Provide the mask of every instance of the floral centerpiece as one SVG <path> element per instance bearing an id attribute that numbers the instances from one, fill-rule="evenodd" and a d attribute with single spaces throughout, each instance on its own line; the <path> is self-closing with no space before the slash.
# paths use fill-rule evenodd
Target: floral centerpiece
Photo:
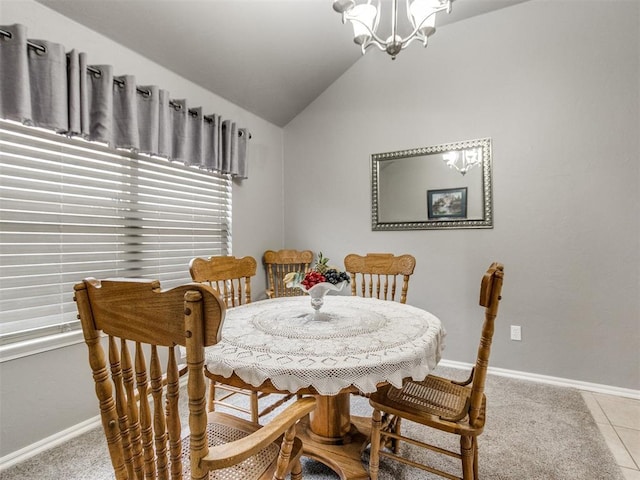
<path id="1" fill-rule="evenodd" d="M 283 280 L 288 288 L 299 288 L 309 294 L 311 298 L 311 304 L 315 311 L 314 315 L 314 319 L 323 319 L 319 311 L 323 304 L 323 297 L 330 291 L 340 291 L 350 280 L 349 274 L 335 267 L 328 264 L 329 259 L 323 256 L 322 252 L 319 252 L 317 260 L 313 268 L 307 272 L 291 272 L 286 275 Z"/>

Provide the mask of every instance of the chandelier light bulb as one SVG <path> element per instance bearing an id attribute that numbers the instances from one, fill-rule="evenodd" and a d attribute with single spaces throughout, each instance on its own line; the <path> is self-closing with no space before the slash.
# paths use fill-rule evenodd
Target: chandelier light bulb
<path id="1" fill-rule="evenodd" d="M 418 28 L 419 32 L 427 38 L 435 33 L 435 21 L 436 17 L 435 13 L 440 5 L 440 0 L 414 0 L 410 5 L 409 10 L 410 16 L 409 18 L 414 28 Z"/>
<path id="2" fill-rule="evenodd" d="M 450 151 L 443 154 L 443 160 L 446 166 L 457 171 L 464 176 L 471 169 L 482 164 L 482 160 L 481 153 L 479 148 L 473 148 L 460 151 Z"/>
<path id="3" fill-rule="evenodd" d="M 355 6 L 349 11 L 353 18 L 351 21 L 354 32 L 354 41 L 356 44 L 363 45 L 371 39 L 371 34 L 375 29 L 375 24 L 378 12 L 377 8 L 371 4 L 361 4 Z"/>

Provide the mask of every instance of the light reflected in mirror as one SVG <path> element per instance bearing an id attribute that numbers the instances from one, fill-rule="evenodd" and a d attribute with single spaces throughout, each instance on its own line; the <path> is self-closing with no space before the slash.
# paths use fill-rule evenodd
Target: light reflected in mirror
<path id="1" fill-rule="evenodd" d="M 481 139 L 372 155 L 372 230 L 440 229 L 457 228 L 493 228 L 491 162 L 491 139 Z"/>

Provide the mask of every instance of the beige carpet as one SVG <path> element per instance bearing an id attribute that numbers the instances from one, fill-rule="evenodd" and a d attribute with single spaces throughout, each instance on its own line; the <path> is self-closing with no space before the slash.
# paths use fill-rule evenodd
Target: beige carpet
<path id="1" fill-rule="evenodd" d="M 484 480 L 623 480 L 623 476 L 578 391 L 573 389 L 551 386 L 490 375 L 487 382 L 488 411 L 485 431 L 479 438 L 480 477 Z M 101 429 L 96 429 L 0 473 L 1 480 L 105 480 L 114 478 Z M 380 480 L 423 480 L 441 478 L 382 458 L 381 463 Z M 312 480 L 331 480 L 339 478 L 325 466 L 312 460 L 303 459 L 304 478 Z M 432 442 L 437 435 L 443 443 L 455 448 L 456 440 L 405 421 L 404 431 L 412 430 Z M 370 410 L 367 399 L 353 398 L 352 414 L 369 415 Z M 437 373 L 462 379 L 466 373 L 451 369 L 439 368 Z M 416 459 L 425 460 L 425 453 L 405 444 L 404 450 Z M 441 458 L 428 458 L 432 465 L 441 467 L 445 464 Z M 368 449 L 363 456 L 364 465 L 368 460 Z M 457 461 L 451 467 L 458 468 Z"/>

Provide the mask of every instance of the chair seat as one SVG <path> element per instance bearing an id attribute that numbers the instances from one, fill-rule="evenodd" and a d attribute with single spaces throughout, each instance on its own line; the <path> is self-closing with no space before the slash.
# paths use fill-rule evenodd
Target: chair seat
<path id="1" fill-rule="evenodd" d="M 275 460 L 279 452 L 280 438 L 246 460 L 229 467 L 209 472 L 209 480 L 255 480 L 265 478 L 271 478 L 271 473 L 275 468 Z M 234 416 L 219 412 L 209 412 L 206 432 L 208 445 L 212 447 L 227 444 L 234 441 L 239 440 L 260 429 L 259 425 Z M 184 479 L 190 478 L 190 467 L 189 463 L 190 439 L 188 434 L 182 440 L 183 474 Z M 295 458 L 301 453 L 302 443 L 296 436 L 290 458 Z"/>
<path id="2" fill-rule="evenodd" d="M 471 395 L 471 388 L 453 383 L 448 379 L 436 376 L 430 375 L 422 382 L 406 381 L 403 385 L 402 389 L 390 388 L 387 393 L 387 397 L 393 402 L 416 410 L 420 412 L 448 419 L 462 419 L 467 413 L 468 401 Z"/>
<path id="3" fill-rule="evenodd" d="M 483 431 L 485 401 L 483 393 L 482 410 L 479 416 L 479 424 L 472 428 L 467 423 L 472 390 L 470 386 L 461 385 L 445 378 L 430 375 L 420 382 L 410 380 L 405 381 L 402 388 L 398 389 L 390 385 L 385 385 L 369 397 L 371 405 L 392 414 L 401 416 L 415 422 L 441 429 L 453 433 L 462 433 L 476 435 Z"/>

